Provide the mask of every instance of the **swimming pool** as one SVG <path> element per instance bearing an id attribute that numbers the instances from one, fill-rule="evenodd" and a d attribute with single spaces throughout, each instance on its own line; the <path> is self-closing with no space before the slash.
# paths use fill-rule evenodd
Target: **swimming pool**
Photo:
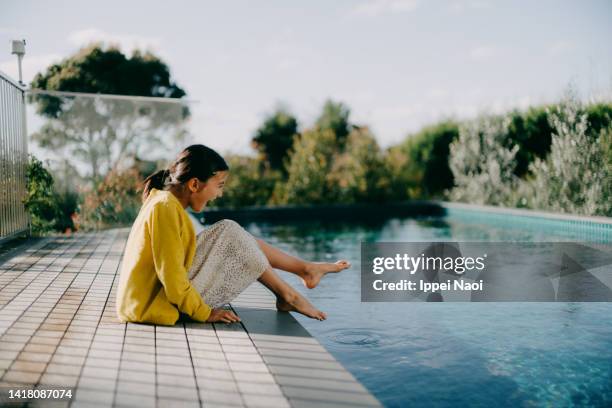
<path id="1" fill-rule="evenodd" d="M 472 241 L 587 241 L 611 243 L 612 226 L 586 223 L 483 213 L 458 208 L 449 210 L 447 216 L 410 219 L 394 219 L 373 223 L 252 223 L 244 225 L 248 230 L 287 251 L 307 259 L 322 260 L 349 259 L 354 267 L 337 275 L 328 275 L 315 290 L 306 290 L 292 274 L 282 275 L 330 316 L 326 322 L 318 322 L 296 315 L 299 321 L 387 407 L 411 406 L 443 407 L 472 406 L 612 406 L 612 303 L 360 303 L 360 242 L 457 240 Z"/>

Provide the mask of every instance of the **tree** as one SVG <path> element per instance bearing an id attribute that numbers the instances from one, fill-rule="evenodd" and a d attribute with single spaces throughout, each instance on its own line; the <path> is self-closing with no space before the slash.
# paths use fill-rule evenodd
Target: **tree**
<path id="1" fill-rule="evenodd" d="M 230 169 L 230 173 L 225 186 L 225 191 L 222 197 L 212 202 L 212 206 L 225 207 L 236 207 L 260 205 L 267 205 L 271 197 L 276 183 L 281 181 L 282 177 L 280 171 L 270 169 L 269 164 L 253 157 L 238 155 L 230 155 L 225 157 Z"/>
<path id="2" fill-rule="evenodd" d="M 49 119 L 33 137 L 40 146 L 50 150 L 61 158 L 77 161 L 90 169 L 86 177 L 95 183 L 100 182 L 109 171 L 119 169 L 131 167 L 130 158 L 144 155 L 163 154 L 177 142 L 184 141 L 186 134 L 182 124 L 190 113 L 183 104 L 170 101 L 129 100 L 103 97 L 58 97 L 51 94 L 40 93 L 31 97 L 39 113 Z M 117 48 L 104 49 L 101 45 L 97 44 L 83 49 L 59 63 L 49 66 L 45 72 L 37 74 L 31 84 L 32 89 L 144 96 L 168 98 L 179 98 L 185 95 L 185 91 L 171 81 L 168 65 L 152 54 L 135 51 L 129 59 Z"/>
<path id="3" fill-rule="evenodd" d="M 332 131 L 335 135 L 338 146 L 343 147 L 351 128 L 349 121 L 350 109 L 341 102 L 335 102 L 328 99 L 324 105 L 323 110 L 316 122 L 316 126 L 323 131 Z"/>
<path id="4" fill-rule="evenodd" d="M 391 148 L 387 157 L 387 163 L 395 167 L 394 176 L 405 185 L 402 189 L 409 198 L 421 198 L 440 197 L 447 190 L 453 187 L 453 175 L 449 167 L 449 147 L 452 142 L 457 139 L 459 132 L 459 124 L 451 119 L 424 128 L 417 133 L 409 136 L 401 145 Z M 405 165 L 394 166 L 394 163 L 401 163 Z M 408 198 L 401 196 L 397 198 Z"/>
<path id="5" fill-rule="evenodd" d="M 273 170 L 280 170 L 284 173 L 286 173 L 284 162 L 293 143 L 293 138 L 298 134 L 298 124 L 296 118 L 283 108 L 279 108 L 274 113 L 267 117 L 262 125 L 257 130 L 252 140 L 254 146 L 260 153 L 265 161 L 267 161 Z"/>
<path id="6" fill-rule="evenodd" d="M 320 204 L 328 201 L 329 193 L 326 181 L 330 171 L 336 149 L 336 141 L 335 134 L 329 130 L 322 131 L 315 129 L 304 132 L 300 138 L 295 138 L 288 166 L 288 178 L 286 183 L 278 183 L 274 193 L 274 204 Z"/>
<path id="7" fill-rule="evenodd" d="M 510 122 L 510 116 L 484 116 L 460 125 L 459 136 L 450 146 L 450 160 L 449 165 L 454 177 L 455 186 L 450 193 L 450 197 L 454 200 L 477 204 L 502 205 L 516 206 L 519 179 L 514 173 L 516 163 L 515 158 L 519 148 L 517 144 L 509 148 L 505 146 Z"/>
<path id="8" fill-rule="evenodd" d="M 599 138 L 589 137 L 588 127 L 589 123 L 588 115 L 570 89 L 559 107 L 548 112 L 551 126 L 554 131 L 549 155 L 544 159 L 538 159 L 529 166 L 533 177 L 530 181 L 533 197 L 533 206 L 541 209 L 587 215 L 612 215 L 612 166 L 610 153 L 611 127 L 601 129 Z"/>
<path id="9" fill-rule="evenodd" d="M 388 198 L 390 181 L 385 166 L 383 156 L 376 140 L 367 127 L 353 129 L 348 135 L 344 152 L 336 154 L 329 173 L 326 178 L 330 202 L 340 203 L 383 202 Z"/>
<path id="10" fill-rule="evenodd" d="M 180 98 L 186 95 L 185 91 L 170 79 L 169 67 L 161 60 L 150 52 L 143 53 L 135 49 L 130 59 L 117 48 L 111 47 L 104 49 L 103 44 L 94 44 L 80 50 L 76 54 L 48 67 L 44 73 L 37 73 L 31 84 L 32 89 L 125 95 L 176 98 Z M 37 98 L 38 112 L 48 117 L 56 117 L 65 110 L 62 104 L 63 100 L 50 96 Z"/>

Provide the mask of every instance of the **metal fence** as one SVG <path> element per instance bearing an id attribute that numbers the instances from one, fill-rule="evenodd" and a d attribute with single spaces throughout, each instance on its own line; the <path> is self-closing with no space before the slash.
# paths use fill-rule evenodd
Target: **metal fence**
<path id="1" fill-rule="evenodd" d="M 24 207 L 23 200 L 26 195 L 26 171 L 28 158 L 25 103 L 25 97 L 24 90 L 20 85 L 5 74 L 0 71 L 0 219 L 0 243 L 22 233 L 29 231 L 29 218 Z"/>

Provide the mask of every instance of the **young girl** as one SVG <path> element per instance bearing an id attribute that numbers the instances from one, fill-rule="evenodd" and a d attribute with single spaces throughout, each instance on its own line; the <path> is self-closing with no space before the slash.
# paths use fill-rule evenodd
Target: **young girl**
<path id="1" fill-rule="evenodd" d="M 130 232 L 125 248 L 117 294 L 117 314 L 122 321 L 174 325 L 179 317 L 179 312 L 201 322 L 236 322 L 241 320 L 232 311 L 221 308 L 257 279 L 275 294 L 277 309 L 281 311 L 295 311 L 315 319 L 324 320 L 327 316 L 276 275 L 272 268 L 277 268 L 299 275 L 307 288 L 314 288 L 326 273 L 340 271 L 349 267 L 349 263 L 343 260 L 335 263 L 312 263 L 289 255 L 253 236 L 232 220 L 222 220 L 206 228 L 196 236 L 193 225 L 185 209 L 189 205 L 195 212 L 200 212 L 208 202 L 222 196 L 229 169 L 223 158 L 213 150 L 203 145 L 192 145 L 183 150 L 167 170 L 159 170 L 144 181 L 143 204 Z"/>

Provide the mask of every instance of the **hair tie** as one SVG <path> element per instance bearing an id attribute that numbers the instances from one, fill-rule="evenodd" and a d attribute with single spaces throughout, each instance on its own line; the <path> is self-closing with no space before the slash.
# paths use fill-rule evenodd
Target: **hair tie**
<path id="1" fill-rule="evenodd" d="M 162 181 L 164 181 L 168 178 L 170 177 L 170 170 L 166 168 L 166 169 L 163 170 L 162 177 Z"/>

